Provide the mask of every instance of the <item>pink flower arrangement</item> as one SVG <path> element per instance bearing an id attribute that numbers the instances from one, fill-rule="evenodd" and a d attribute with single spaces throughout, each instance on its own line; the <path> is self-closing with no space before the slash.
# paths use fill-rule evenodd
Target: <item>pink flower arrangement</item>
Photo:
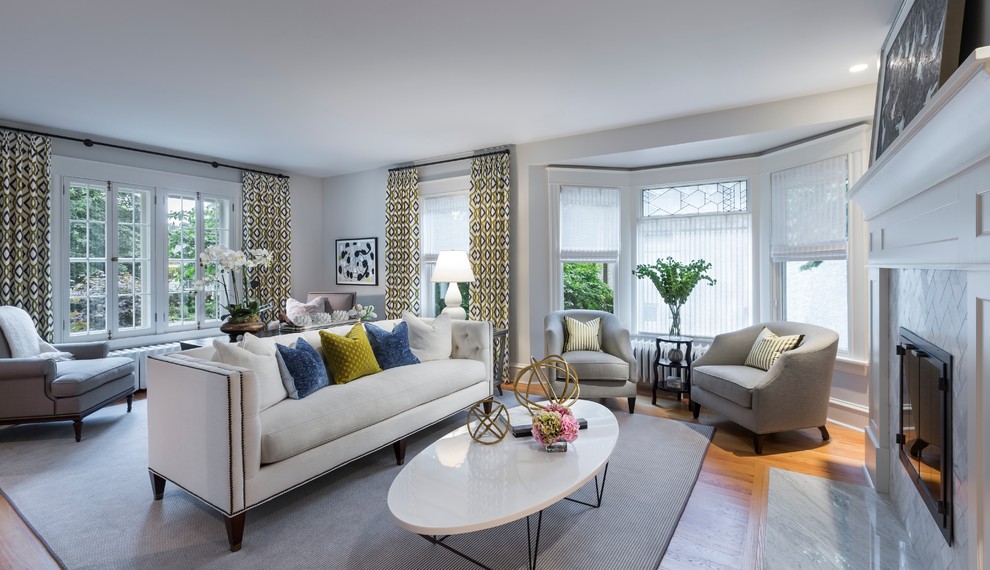
<path id="1" fill-rule="evenodd" d="M 553 403 L 544 410 L 534 415 L 532 422 L 532 436 L 542 445 L 548 445 L 560 440 L 571 442 L 578 437 L 579 425 L 569 408 Z"/>

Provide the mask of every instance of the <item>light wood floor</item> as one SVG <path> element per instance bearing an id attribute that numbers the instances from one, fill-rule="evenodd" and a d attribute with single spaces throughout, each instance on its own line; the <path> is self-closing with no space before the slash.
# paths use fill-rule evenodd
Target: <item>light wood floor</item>
<path id="1" fill-rule="evenodd" d="M 829 423 L 831 442 L 822 442 L 817 428 L 768 436 L 761 456 L 754 455 L 751 435 L 746 430 L 703 409 L 699 422 L 717 427 L 713 443 L 708 452 L 696 486 L 661 565 L 664 570 L 693 569 L 734 569 L 759 567 L 763 556 L 759 549 L 765 516 L 768 473 L 771 467 L 804 473 L 865 486 L 867 480 L 862 470 L 864 441 L 862 433 Z M 55 562 L 7 501 L 0 495 L 0 568 L 16 570 L 57 568 Z M 640 393 L 635 413 L 694 422 L 685 402 L 660 396 L 657 407 L 650 405 L 650 395 Z M 608 400 L 605 404 L 617 411 L 627 409 L 624 400 Z M 71 438 L 71 424 L 66 423 L 66 436 Z M 662 492 L 663 482 L 657 481 L 657 493 Z"/>

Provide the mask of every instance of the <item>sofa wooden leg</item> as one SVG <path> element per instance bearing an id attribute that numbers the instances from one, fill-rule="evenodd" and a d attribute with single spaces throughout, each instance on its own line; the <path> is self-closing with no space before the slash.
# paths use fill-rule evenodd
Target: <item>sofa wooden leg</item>
<path id="1" fill-rule="evenodd" d="M 483 409 L 485 414 L 490 414 L 493 406 L 493 398 L 489 398 L 485 400 L 484 400 L 482 404 L 483 404 Z"/>
<path id="2" fill-rule="evenodd" d="M 762 455 L 763 451 L 763 443 L 765 436 L 764 434 L 754 434 L 753 440 L 755 453 L 758 455 Z"/>
<path id="3" fill-rule="evenodd" d="M 636 399 L 635 397 L 632 397 L 628 398 L 628 406 L 629 412 L 630 414 L 634 414 Z"/>
<path id="4" fill-rule="evenodd" d="M 126 398 L 127 406 L 127 413 L 129 413 L 132 411 L 133 397 L 133 393 L 132 395 L 128 395 Z"/>
<path id="5" fill-rule="evenodd" d="M 73 426 L 75 438 L 76 443 L 81 441 L 82 425 L 82 418 L 73 418 Z"/>
<path id="6" fill-rule="evenodd" d="M 830 437 L 829 433 L 826 427 L 826 426 L 823 425 L 818 428 L 820 430 L 823 442 L 824 441 L 829 441 Z"/>
<path id="7" fill-rule="evenodd" d="M 240 550 L 245 526 L 246 513 L 241 513 L 230 517 L 224 516 L 225 524 L 231 552 L 236 552 Z"/>
<path id="8" fill-rule="evenodd" d="M 166 479 L 149 470 L 149 474 L 153 491 L 154 500 L 161 500 L 163 497 L 166 481 Z"/>
<path id="9" fill-rule="evenodd" d="M 398 465 L 403 465 L 406 449 L 407 438 L 403 438 L 393 443 L 393 449 L 395 456 L 396 461 Z"/>
<path id="10" fill-rule="evenodd" d="M 690 406 L 692 413 L 694 419 L 698 419 L 700 415 L 701 406 L 699 403 L 691 401 Z"/>

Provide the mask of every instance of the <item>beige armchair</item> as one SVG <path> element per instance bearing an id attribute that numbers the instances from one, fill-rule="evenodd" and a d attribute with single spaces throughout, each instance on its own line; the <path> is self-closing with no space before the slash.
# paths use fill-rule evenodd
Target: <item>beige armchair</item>
<path id="1" fill-rule="evenodd" d="M 694 417 L 698 418 L 702 405 L 754 432 L 754 452 L 761 454 L 765 434 L 805 428 L 818 427 L 824 441 L 830 439 L 826 427 L 829 399 L 838 342 L 838 333 L 816 325 L 788 322 L 768 322 L 716 336 L 710 348 L 692 363 L 691 405 Z M 765 326 L 777 335 L 805 335 L 802 341 L 796 348 L 784 352 L 767 371 L 743 365 L 757 337 Z"/>
<path id="2" fill-rule="evenodd" d="M 583 310 L 565 310 L 550 313 L 545 318 L 545 355 L 560 355 L 577 372 L 580 388 L 580 397 L 587 399 L 613 397 L 626 397 L 630 414 L 634 413 L 636 394 L 636 371 L 629 332 L 615 315 L 603 311 Z M 602 352 L 592 351 L 576 351 L 564 352 L 565 337 L 564 320 L 565 315 L 584 323 L 601 317 L 601 342 Z M 565 383 L 552 379 L 553 389 L 558 392 L 563 390 Z"/>
<path id="3" fill-rule="evenodd" d="M 127 401 L 127 413 L 131 411 L 132 398 L 136 388 L 133 359 L 125 357 L 108 357 L 109 344 L 105 342 L 71 343 L 53 345 L 57 350 L 71 353 L 75 359 L 60 361 L 35 357 L 14 358 L 4 333 L 0 329 L 0 424 L 15 424 L 73 420 L 76 442 L 81 440 L 82 420 L 88 415 L 109 404 L 126 397 Z"/>

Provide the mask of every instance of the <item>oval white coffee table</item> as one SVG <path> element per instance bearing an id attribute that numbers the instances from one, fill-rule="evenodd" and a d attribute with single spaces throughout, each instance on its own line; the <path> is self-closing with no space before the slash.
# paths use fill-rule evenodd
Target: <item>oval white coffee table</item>
<path id="1" fill-rule="evenodd" d="M 529 516 L 538 513 L 535 547 L 531 543 L 529 566 L 535 568 L 543 509 L 563 499 L 590 481 L 595 480 L 597 504 L 574 500 L 593 507 L 600 506 L 609 459 L 615 447 L 619 431 L 616 419 L 610 410 L 594 402 L 580 400 L 572 407 L 575 417 L 587 419 L 588 425 L 564 453 L 547 453 L 532 437 L 516 438 L 509 434 L 499 444 L 483 445 L 472 440 L 465 425 L 442 437 L 416 456 L 401 470 L 389 489 L 388 506 L 394 520 L 404 529 L 416 533 L 480 566 L 484 565 L 443 543 L 447 536 L 482 530 L 526 518 L 529 535 Z M 521 406 L 509 409 L 512 425 L 530 424 L 530 415 Z M 601 489 L 598 484 L 599 472 L 602 476 Z"/>

